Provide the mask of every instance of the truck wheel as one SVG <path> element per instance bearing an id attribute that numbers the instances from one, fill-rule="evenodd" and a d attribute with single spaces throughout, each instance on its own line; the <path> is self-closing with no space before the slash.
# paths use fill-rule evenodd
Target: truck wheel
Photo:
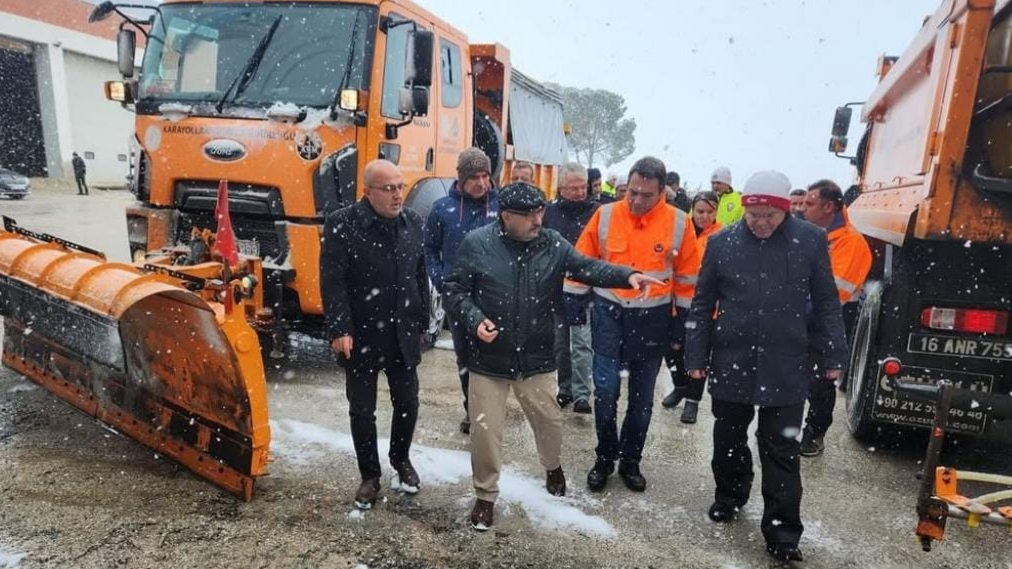
<path id="1" fill-rule="evenodd" d="M 433 347 L 437 340 L 444 326 L 446 315 L 444 308 L 442 306 L 442 298 L 430 280 L 429 285 L 430 302 L 429 309 L 429 323 L 427 328 L 422 335 L 422 349 L 427 350 Z"/>
<path id="2" fill-rule="evenodd" d="M 866 289 L 869 293 L 859 316 L 854 333 L 854 341 L 847 373 L 848 388 L 846 394 L 846 414 L 848 427 L 853 437 L 859 440 L 868 440 L 877 431 L 870 417 L 871 397 L 874 392 L 877 370 L 874 359 L 875 339 L 877 328 L 878 311 L 881 297 L 881 283 L 870 283 Z"/>

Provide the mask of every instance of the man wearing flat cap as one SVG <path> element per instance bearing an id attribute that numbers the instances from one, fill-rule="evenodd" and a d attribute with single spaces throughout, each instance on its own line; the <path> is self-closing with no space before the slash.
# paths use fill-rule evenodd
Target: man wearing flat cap
<path id="1" fill-rule="evenodd" d="M 562 414 L 556 399 L 555 316 L 563 311 L 562 284 L 567 272 L 575 280 L 599 287 L 646 289 L 649 284 L 662 284 L 652 277 L 582 255 L 555 230 L 541 228 L 546 202 L 541 190 L 523 182 L 509 185 L 499 193 L 500 212 L 496 223 L 472 231 L 463 239 L 453 268 L 445 283 L 451 314 L 462 323 L 469 335 L 463 361 L 471 373 L 469 385 L 469 412 L 474 423 L 471 434 L 473 482 L 477 496 L 470 520 L 477 531 L 491 528 L 502 460 L 501 451 L 507 396 L 512 388 L 533 430 L 548 492 L 557 496 L 565 495 L 566 482 L 561 463 Z"/>
<path id="2" fill-rule="evenodd" d="M 749 499 L 753 477 L 752 456 L 747 443 L 750 424 L 758 413 L 757 441 L 762 475 L 761 491 L 764 504 L 761 528 L 769 554 L 780 560 L 801 561 L 798 545 L 803 529 L 800 514 L 802 491 L 799 460 L 801 423 L 812 369 L 809 359 L 810 344 L 821 355 L 827 381 L 839 378 L 847 354 L 838 292 L 831 269 L 827 236 L 820 228 L 789 215 L 791 185 L 786 176 L 774 170 L 754 173 L 746 182 L 742 196 L 744 223 L 735 224 L 709 239 L 686 325 L 685 366 L 693 380 L 702 381 L 707 375 L 714 418 L 712 469 L 715 481 L 715 499 L 707 515 L 716 523 L 730 523 Z"/>

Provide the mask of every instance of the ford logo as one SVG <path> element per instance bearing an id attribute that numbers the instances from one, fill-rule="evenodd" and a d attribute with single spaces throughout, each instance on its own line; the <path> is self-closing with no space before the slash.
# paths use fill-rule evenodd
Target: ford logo
<path id="1" fill-rule="evenodd" d="M 230 162 L 239 160 L 246 155 L 246 150 L 244 146 L 238 142 L 228 139 L 216 139 L 208 142 L 203 146 L 203 151 L 206 156 L 213 160 L 225 162 Z"/>

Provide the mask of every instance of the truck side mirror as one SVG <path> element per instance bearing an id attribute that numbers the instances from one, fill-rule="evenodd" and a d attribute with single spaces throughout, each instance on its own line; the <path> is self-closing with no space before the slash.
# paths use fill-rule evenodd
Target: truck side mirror
<path id="1" fill-rule="evenodd" d="M 417 86 L 413 87 L 406 86 L 401 88 L 399 95 L 399 111 L 403 117 L 427 116 L 429 107 L 429 88 Z"/>
<path id="2" fill-rule="evenodd" d="M 829 145 L 829 151 L 837 154 L 845 152 L 848 144 L 847 135 L 849 131 L 852 115 L 852 109 L 847 106 L 836 108 L 833 124 L 831 138 Z"/>
<path id="3" fill-rule="evenodd" d="M 407 41 L 407 49 L 405 67 L 405 83 L 417 87 L 431 87 L 432 83 L 434 44 L 434 34 L 430 31 L 416 29 L 408 32 Z"/>
<path id="4" fill-rule="evenodd" d="M 133 30 L 121 29 L 117 35 L 118 69 L 121 74 L 124 78 L 129 78 L 133 77 L 135 64 L 136 40 L 136 34 Z"/>

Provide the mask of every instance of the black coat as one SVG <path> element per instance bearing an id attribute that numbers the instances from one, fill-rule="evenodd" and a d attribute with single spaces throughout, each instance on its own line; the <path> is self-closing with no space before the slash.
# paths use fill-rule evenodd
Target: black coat
<path id="1" fill-rule="evenodd" d="M 420 333 L 428 326 L 429 292 L 422 242 L 423 234 L 421 217 L 405 208 L 396 220 L 387 221 L 377 215 L 365 199 L 355 204 L 332 213 L 327 217 L 321 244 L 320 267 L 321 290 L 328 335 L 331 340 L 344 335 L 352 335 L 354 346 L 350 364 L 381 367 L 388 364 L 417 365 L 420 361 Z"/>
<path id="2" fill-rule="evenodd" d="M 840 302 L 831 270 L 826 232 L 811 224 L 789 216 L 768 240 L 755 238 L 745 223 L 739 223 L 712 236 L 708 242 L 686 326 L 686 369 L 709 369 L 709 390 L 714 399 L 764 406 L 783 406 L 803 403 L 807 396 L 810 377 L 809 342 L 822 354 L 826 369 L 842 369 L 847 356 Z M 810 318 L 825 332 L 814 338 L 809 337 Z"/>
<path id="3" fill-rule="evenodd" d="M 556 231 L 545 228 L 532 242 L 524 243 L 509 239 L 498 222 L 471 232 L 463 241 L 453 269 L 445 284 L 449 303 L 449 311 L 464 323 L 469 337 L 464 360 L 469 369 L 485 375 L 510 379 L 520 379 L 555 370 L 555 314 L 562 314 L 562 281 L 568 272 L 576 280 L 594 286 L 608 288 L 629 288 L 628 279 L 634 271 L 582 255 Z M 494 322 L 500 332 L 492 343 L 484 343 L 476 337 L 477 326 L 486 318 Z"/>
<path id="4" fill-rule="evenodd" d="M 79 156 L 75 156 L 72 160 L 72 165 L 74 173 L 76 177 L 81 177 L 85 176 L 86 172 L 86 164 L 83 159 Z"/>
<path id="5" fill-rule="evenodd" d="M 574 246 L 584 229 L 596 210 L 600 207 L 601 203 L 584 200 L 580 201 L 573 201 L 560 198 L 547 205 L 543 220 L 543 226 L 558 232 Z"/>

